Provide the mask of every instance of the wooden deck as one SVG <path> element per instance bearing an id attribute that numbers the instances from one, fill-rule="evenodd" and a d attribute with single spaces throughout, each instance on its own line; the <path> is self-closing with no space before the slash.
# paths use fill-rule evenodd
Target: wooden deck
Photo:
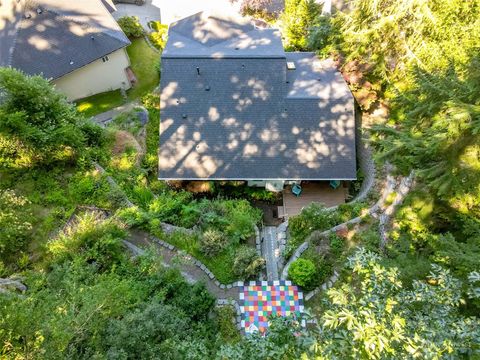
<path id="1" fill-rule="evenodd" d="M 306 207 L 313 202 L 319 203 L 323 203 L 326 207 L 330 207 L 345 203 L 346 194 L 346 190 L 342 185 L 338 188 L 334 190 L 329 186 L 328 182 L 314 182 L 310 183 L 302 183 L 302 193 L 298 197 L 292 194 L 290 187 L 286 188 L 283 192 L 283 205 L 278 208 L 279 217 L 287 217 L 297 215 L 301 212 L 302 208 Z"/>

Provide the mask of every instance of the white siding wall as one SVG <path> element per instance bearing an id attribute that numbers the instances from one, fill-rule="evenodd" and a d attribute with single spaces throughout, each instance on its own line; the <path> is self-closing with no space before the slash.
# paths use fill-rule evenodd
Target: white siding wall
<path id="1" fill-rule="evenodd" d="M 125 69 L 130 65 L 129 59 L 125 49 L 121 49 L 108 55 L 109 60 L 105 62 L 99 59 L 73 72 L 53 81 L 57 89 L 65 93 L 69 100 L 75 100 L 99 93 L 121 88 L 130 89 L 130 83 L 127 77 Z"/>

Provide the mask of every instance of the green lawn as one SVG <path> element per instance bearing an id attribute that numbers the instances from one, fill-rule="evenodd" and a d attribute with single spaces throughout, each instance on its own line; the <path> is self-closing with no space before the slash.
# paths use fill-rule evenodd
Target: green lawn
<path id="1" fill-rule="evenodd" d="M 150 48 L 144 39 L 141 38 L 132 40 L 132 44 L 127 48 L 127 52 L 130 58 L 132 69 L 137 78 L 138 82 L 134 88 L 128 90 L 127 94 L 129 100 L 134 100 L 153 90 L 159 84 L 159 74 L 156 67 L 159 62 L 160 54 Z"/>
<path id="2" fill-rule="evenodd" d="M 132 39 L 132 44 L 127 47 L 127 52 L 130 58 L 131 63 L 131 67 L 137 78 L 138 82 L 133 88 L 127 91 L 127 100 L 132 101 L 144 95 L 154 89 L 159 84 L 159 75 L 156 66 L 158 64 L 160 55 L 149 47 L 144 38 Z M 121 95 L 120 89 L 95 95 L 76 101 L 77 109 L 88 117 L 93 116 L 119 106 L 125 102 Z"/>
<path id="3" fill-rule="evenodd" d="M 120 90 L 116 90 L 98 94 L 76 101 L 77 110 L 82 113 L 87 117 L 93 116 L 119 106 L 123 104 L 124 100 L 121 94 Z"/>

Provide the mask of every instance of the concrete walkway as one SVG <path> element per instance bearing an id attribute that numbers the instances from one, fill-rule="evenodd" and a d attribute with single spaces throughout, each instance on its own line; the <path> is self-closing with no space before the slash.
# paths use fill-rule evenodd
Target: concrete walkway
<path id="1" fill-rule="evenodd" d="M 261 235 L 263 239 L 262 246 L 262 254 L 266 261 L 267 279 L 269 281 L 279 280 L 278 263 L 280 253 L 279 244 L 277 238 L 277 227 L 273 226 L 267 226 L 263 227 Z"/>

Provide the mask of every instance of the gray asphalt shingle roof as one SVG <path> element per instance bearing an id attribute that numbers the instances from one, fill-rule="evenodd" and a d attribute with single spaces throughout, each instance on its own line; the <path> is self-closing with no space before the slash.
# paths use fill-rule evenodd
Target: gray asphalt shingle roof
<path id="1" fill-rule="evenodd" d="M 35 3 L 28 3 L 22 10 L 23 15 L 19 22 L 11 50 L 11 55 L 7 65 L 20 69 L 29 74 L 41 74 L 45 77 L 55 79 L 65 75 L 130 44 L 130 42 L 111 15 L 109 11 L 101 0 L 84 0 L 80 1 L 68 0 L 36 0 Z"/>
<path id="2" fill-rule="evenodd" d="M 238 56 L 220 56 L 215 52 L 207 52 L 216 47 L 226 48 L 226 43 L 245 35 L 241 33 L 229 37 L 223 42 L 205 46 L 196 40 L 199 56 L 195 58 L 192 48 L 186 57 L 182 51 L 162 56 L 160 145 L 159 154 L 159 179 L 284 179 L 356 179 L 354 100 L 346 84 L 331 60 L 321 61 L 311 53 L 287 53 L 271 52 L 262 57 L 260 52 L 249 53 L 250 49 L 238 50 Z M 174 25 L 170 30 L 169 47 L 173 37 L 174 41 L 179 39 Z M 246 34 L 261 37 L 263 32 L 259 30 L 249 30 Z M 286 61 L 294 61 L 296 70 L 287 70 Z M 265 37 L 266 41 L 272 40 L 281 48 L 281 39 Z M 181 35 L 187 40 L 196 42 L 192 39 Z"/>
<path id="3" fill-rule="evenodd" d="M 257 29 L 248 21 L 242 18 L 234 17 L 228 17 L 217 14 L 200 13 L 171 24 L 168 41 L 161 58 L 176 57 L 189 57 L 196 58 L 205 57 L 210 58 L 214 57 L 221 58 L 231 57 L 235 58 L 244 57 L 248 58 L 255 57 L 284 57 L 284 52 L 279 31 L 274 29 Z"/>

